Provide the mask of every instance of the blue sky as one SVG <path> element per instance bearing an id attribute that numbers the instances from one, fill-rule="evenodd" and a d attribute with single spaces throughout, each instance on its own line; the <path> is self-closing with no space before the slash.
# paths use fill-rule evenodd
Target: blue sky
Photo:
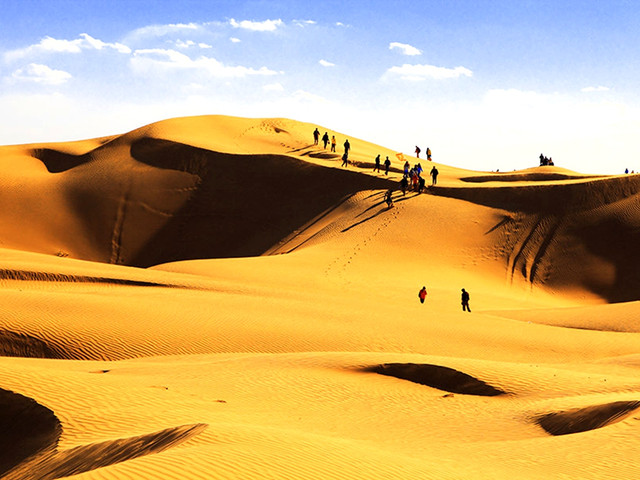
<path id="1" fill-rule="evenodd" d="M 640 127 L 640 99 L 637 91 L 640 3 L 632 1 L 376 1 L 179 1 L 3 0 L 0 23 L 0 144 L 74 140 L 125 132 L 155 121 L 184 115 L 221 114 L 251 117 L 285 117 L 315 123 L 410 154 L 417 145 L 431 148 L 436 161 L 478 170 L 510 170 L 535 166 L 540 152 L 552 157 L 557 165 L 584 172 L 611 173 L 640 169 L 640 146 L 635 139 Z"/>

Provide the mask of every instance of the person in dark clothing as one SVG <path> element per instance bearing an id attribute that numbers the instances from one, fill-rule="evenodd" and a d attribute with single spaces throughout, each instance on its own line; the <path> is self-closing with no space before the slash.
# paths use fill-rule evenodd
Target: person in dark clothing
<path id="1" fill-rule="evenodd" d="M 418 295 L 419 298 L 421 303 L 424 303 L 425 299 L 427 295 L 427 291 L 425 286 L 423 286 Z"/>
<path id="2" fill-rule="evenodd" d="M 406 194 L 406 193 L 408 185 L 408 180 L 406 175 L 403 175 L 403 177 L 401 181 L 400 182 L 401 190 L 404 197 Z"/>
<path id="3" fill-rule="evenodd" d="M 469 305 L 470 296 L 468 292 L 463 288 L 462 287 L 461 302 L 463 311 L 467 310 L 465 311 L 471 312 Z"/>
<path id="4" fill-rule="evenodd" d="M 324 145 L 325 150 L 329 141 L 329 137 L 327 132 L 326 131 L 322 138 Z"/>
<path id="5" fill-rule="evenodd" d="M 430 172 L 432 179 L 432 185 L 436 185 L 437 183 L 437 177 L 439 173 L 435 165 L 434 165 Z"/>
<path id="6" fill-rule="evenodd" d="M 393 206 L 392 193 L 393 193 L 391 188 L 385 193 L 384 200 L 388 206 L 388 208 L 391 208 Z"/>
<path id="7" fill-rule="evenodd" d="M 385 169 L 385 175 L 388 175 L 391 162 L 388 156 L 387 155 L 385 162 L 384 161 Z"/>
<path id="8" fill-rule="evenodd" d="M 316 128 L 313 133 L 314 141 L 314 145 L 317 145 L 319 140 L 320 133 L 317 128 Z"/>
<path id="9" fill-rule="evenodd" d="M 419 181 L 418 192 L 418 193 L 422 193 L 422 192 L 425 188 L 425 180 L 423 177 L 419 176 L 418 183 Z"/>
<path id="10" fill-rule="evenodd" d="M 342 157 L 342 165 L 340 165 L 345 167 L 348 166 L 348 155 L 346 151 L 345 152 Z"/>
<path id="11" fill-rule="evenodd" d="M 344 143 L 344 150 L 346 155 L 348 155 L 350 150 L 350 144 L 347 138 Z"/>
<path id="12" fill-rule="evenodd" d="M 380 159 L 380 155 L 379 153 L 375 159 L 375 163 L 374 172 L 380 172 L 380 167 L 381 163 Z"/>

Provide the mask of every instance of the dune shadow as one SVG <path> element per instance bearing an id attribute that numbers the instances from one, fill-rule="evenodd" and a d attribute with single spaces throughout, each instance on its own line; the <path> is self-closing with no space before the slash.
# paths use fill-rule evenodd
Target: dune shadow
<path id="1" fill-rule="evenodd" d="M 534 422 L 539 425 L 548 433 L 555 436 L 564 435 L 583 432 L 601 428 L 607 425 L 620 421 L 633 411 L 640 407 L 640 401 L 619 401 L 606 404 L 574 409 L 558 412 L 553 412 L 541 415 L 536 418 Z"/>
<path id="2" fill-rule="evenodd" d="M 532 173 L 509 174 L 507 173 L 495 173 L 491 175 L 483 175 L 464 177 L 460 178 L 461 181 L 471 183 L 500 182 L 511 182 L 530 181 L 535 182 L 568 180 L 587 179 L 605 178 L 605 176 L 579 175 L 573 175 L 551 172 L 534 172 Z"/>
<path id="3" fill-rule="evenodd" d="M 2 480 L 53 480 L 87 472 L 144 456 L 161 452 L 182 443 L 203 431 L 208 426 L 205 424 L 193 424 L 169 428 L 153 433 L 81 446 L 66 450 L 42 453 L 17 466 L 6 475 Z"/>
<path id="4" fill-rule="evenodd" d="M 91 158 L 90 154 L 74 155 L 47 148 L 43 148 L 33 150 L 32 155 L 43 163 L 49 172 L 54 173 L 60 173 L 84 164 L 88 162 Z"/>
<path id="5" fill-rule="evenodd" d="M 55 347 L 38 338 L 22 333 L 18 333 L 6 330 L 0 330 L 0 356 L 11 357 L 39 358 L 56 359 L 64 359 L 69 358 L 62 350 Z"/>
<path id="6" fill-rule="evenodd" d="M 62 433 L 62 429 L 59 421 L 52 411 L 32 399 L 4 389 L 0 389 L 0 477 L 28 458 L 40 452 L 54 450 Z"/>
<path id="7" fill-rule="evenodd" d="M 392 363 L 372 366 L 364 369 L 365 371 L 398 378 L 452 393 L 482 396 L 494 396 L 503 395 L 508 393 L 500 389 L 492 386 L 476 378 L 451 368 L 437 365 L 427 364 L 399 363 Z"/>

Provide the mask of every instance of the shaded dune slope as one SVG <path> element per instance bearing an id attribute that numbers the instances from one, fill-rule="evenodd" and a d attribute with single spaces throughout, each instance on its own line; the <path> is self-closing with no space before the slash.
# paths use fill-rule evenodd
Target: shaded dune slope
<path id="1" fill-rule="evenodd" d="M 596 429 L 622 420 L 632 412 L 640 407 L 640 401 L 619 401 L 606 404 L 573 409 L 557 412 L 553 412 L 541 415 L 534 421 L 550 434 L 556 436 L 583 432 Z"/>

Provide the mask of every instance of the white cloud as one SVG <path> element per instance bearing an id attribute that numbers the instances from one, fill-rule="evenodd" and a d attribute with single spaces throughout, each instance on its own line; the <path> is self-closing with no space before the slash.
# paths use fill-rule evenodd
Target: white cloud
<path id="1" fill-rule="evenodd" d="M 251 67 L 239 66 L 227 66 L 213 58 L 203 56 L 196 59 L 192 59 L 188 56 L 175 50 L 157 49 L 144 49 L 140 50 L 136 50 L 131 60 L 134 70 L 140 73 L 146 73 L 159 70 L 164 71 L 177 71 L 181 70 L 198 71 L 217 78 L 239 78 L 256 75 L 261 76 L 265 76 L 278 75 L 279 72 L 263 67 L 256 69 Z"/>
<path id="2" fill-rule="evenodd" d="M 200 29 L 202 26 L 195 23 L 182 24 L 151 25 L 139 28 L 131 32 L 127 37 L 130 38 L 153 37 L 159 37 L 177 33 L 183 33 L 186 31 L 192 32 Z"/>
<path id="3" fill-rule="evenodd" d="M 95 50 L 110 49 L 127 54 L 131 53 L 131 49 L 126 45 L 119 43 L 109 43 L 96 39 L 85 33 L 82 33 L 79 38 L 73 40 L 57 39 L 48 36 L 43 38 L 39 43 L 25 48 L 11 51 L 5 53 L 5 59 L 11 61 L 23 58 L 40 53 L 71 53 L 76 54 L 86 50 Z"/>
<path id="4" fill-rule="evenodd" d="M 273 20 L 267 20 L 260 22 L 245 20 L 239 22 L 232 18 L 229 22 L 230 25 L 235 28 L 239 28 L 254 31 L 273 31 L 277 30 L 281 26 L 285 24 L 281 19 Z"/>
<path id="5" fill-rule="evenodd" d="M 397 42 L 392 42 L 388 45 L 390 50 L 396 49 L 400 50 L 403 55 L 412 56 L 422 55 L 422 51 L 415 47 L 410 45 Z"/>
<path id="6" fill-rule="evenodd" d="M 202 42 L 201 42 L 197 45 L 202 49 L 209 49 L 213 48 L 212 45 L 207 44 Z"/>
<path id="7" fill-rule="evenodd" d="M 318 22 L 311 20 L 293 20 L 293 23 L 298 26 L 303 27 L 310 25 L 314 25 Z"/>
<path id="8" fill-rule="evenodd" d="M 323 66 L 324 67 L 334 67 L 335 65 L 335 64 L 330 62 L 323 59 L 321 59 L 320 61 L 319 59 L 319 64 Z"/>
<path id="9" fill-rule="evenodd" d="M 464 67 L 460 66 L 451 69 L 443 67 L 439 67 L 431 65 L 415 65 L 405 64 L 401 66 L 394 66 L 387 70 L 385 76 L 393 75 L 394 76 L 399 76 L 402 80 L 419 81 L 430 79 L 440 80 L 447 79 L 458 78 L 462 76 L 470 77 L 473 75 L 472 71 Z"/>
<path id="10" fill-rule="evenodd" d="M 284 87 L 279 83 L 272 83 L 274 84 L 269 84 L 262 87 L 264 91 L 280 92 L 284 91 Z"/>
<path id="11" fill-rule="evenodd" d="M 230 41 L 233 43 L 240 43 L 241 41 L 241 40 L 235 37 L 230 37 Z"/>
<path id="12" fill-rule="evenodd" d="M 64 83 L 71 79 L 72 75 L 65 71 L 53 69 L 45 65 L 32 63 L 24 67 L 14 71 L 11 78 L 18 81 L 23 81 L 36 83 L 46 85 L 59 85 Z"/>
<path id="13" fill-rule="evenodd" d="M 608 87 L 602 86 L 592 87 L 594 86 L 591 86 L 583 88 L 582 87 L 581 91 L 586 93 L 595 92 L 603 92 L 608 91 L 611 89 Z"/>
<path id="14" fill-rule="evenodd" d="M 185 49 L 191 47 L 195 45 L 195 42 L 191 40 L 184 41 L 179 39 L 175 43 L 176 47 Z"/>

